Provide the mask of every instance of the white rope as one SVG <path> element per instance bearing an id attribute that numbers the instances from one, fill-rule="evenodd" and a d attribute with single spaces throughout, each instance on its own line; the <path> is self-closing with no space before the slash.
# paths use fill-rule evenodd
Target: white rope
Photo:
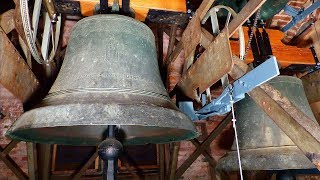
<path id="1" fill-rule="evenodd" d="M 240 174 L 241 180 L 243 180 L 243 177 L 242 168 L 240 154 L 238 139 L 237 135 L 236 122 L 235 114 L 234 109 L 234 102 L 232 96 L 232 90 L 229 88 L 230 101 L 231 106 L 232 116 L 233 127 L 235 135 L 235 139 L 237 151 L 238 161 Z"/>

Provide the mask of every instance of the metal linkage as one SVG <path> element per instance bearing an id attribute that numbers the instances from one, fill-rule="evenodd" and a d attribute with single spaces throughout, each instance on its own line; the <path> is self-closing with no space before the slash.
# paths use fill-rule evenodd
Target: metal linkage
<path id="1" fill-rule="evenodd" d="M 193 121 L 198 120 L 205 119 L 208 117 L 215 115 L 223 115 L 231 111 L 230 101 L 233 100 L 235 103 L 241 100 L 245 97 L 245 93 L 248 93 L 256 87 L 270 80 L 280 74 L 278 65 L 275 57 L 273 56 L 267 60 L 263 63 L 237 80 L 231 85 L 228 86 L 228 88 L 225 88 L 221 95 L 210 103 L 205 106 L 197 111 L 194 110 L 192 101 L 185 101 L 179 102 L 179 109 L 189 116 Z M 232 100 L 229 94 L 232 93 Z"/>

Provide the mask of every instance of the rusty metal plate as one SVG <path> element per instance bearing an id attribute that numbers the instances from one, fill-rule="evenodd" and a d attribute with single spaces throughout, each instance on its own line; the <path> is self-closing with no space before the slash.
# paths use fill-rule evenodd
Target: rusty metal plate
<path id="1" fill-rule="evenodd" d="M 15 48 L 1 27 L 0 29 L 0 83 L 18 98 L 24 102 L 29 99 L 31 95 L 35 92 L 39 85 L 39 83 L 37 79 L 33 73 Z"/>
<path id="2" fill-rule="evenodd" d="M 189 23 L 185 31 L 183 32 L 181 42 L 182 42 L 185 55 L 185 58 L 187 58 L 193 53 L 197 46 L 200 42 L 201 38 L 201 24 L 200 20 L 198 16 L 194 16 Z"/>
<path id="3" fill-rule="evenodd" d="M 186 74 L 182 77 L 178 85 L 179 90 L 187 96 L 191 98 L 196 99 L 198 93 L 202 93 L 208 88 L 221 79 L 221 77 L 231 71 L 233 64 L 231 51 L 230 47 L 228 34 L 224 33 L 220 33 L 199 58 L 188 70 Z"/>
<path id="4" fill-rule="evenodd" d="M 0 25 L 3 29 L 6 34 L 7 34 L 12 31 L 15 27 L 14 18 L 14 11 L 16 10 L 12 9 L 11 9 L 0 15 Z"/>

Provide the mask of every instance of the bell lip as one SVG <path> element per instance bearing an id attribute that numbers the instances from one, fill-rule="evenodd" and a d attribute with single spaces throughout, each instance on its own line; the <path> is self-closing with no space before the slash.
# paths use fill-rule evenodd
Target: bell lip
<path id="1" fill-rule="evenodd" d="M 314 164 L 310 162 L 300 149 L 296 146 L 281 146 L 279 147 L 268 147 L 264 148 L 250 149 L 240 150 L 241 164 L 243 170 L 273 170 L 294 169 L 311 169 L 316 168 Z M 220 158 L 217 164 L 217 170 L 227 172 L 234 171 L 238 171 L 239 169 L 237 151 L 229 151 L 226 155 Z"/>
<path id="2" fill-rule="evenodd" d="M 152 140 L 144 140 L 144 137 L 135 139 L 123 140 L 124 145 L 155 144 L 160 144 L 185 140 L 189 140 L 200 136 L 194 124 L 186 115 L 179 111 L 172 109 L 142 105 L 130 105 L 98 104 L 66 104 L 68 105 L 47 106 L 34 109 L 26 112 L 21 116 L 18 119 L 10 128 L 6 133 L 6 136 L 15 139 L 28 142 L 32 142 L 50 144 L 77 145 L 81 146 L 94 145 L 98 145 L 104 138 L 97 140 L 98 138 L 93 141 L 93 140 L 86 137 L 77 137 L 76 140 L 70 139 L 56 140 L 60 138 L 52 140 L 50 137 L 44 138 L 38 134 L 36 135 L 29 135 L 28 133 L 47 128 L 54 129 L 53 127 L 70 127 L 79 126 L 84 128 L 87 127 L 104 127 L 106 131 L 107 125 L 118 125 L 125 128 L 132 125 L 139 128 L 161 128 L 163 138 L 160 136 L 154 137 L 150 137 L 150 139 L 156 139 L 154 143 Z M 90 124 L 73 123 L 69 121 L 71 117 L 76 118 L 82 116 L 81 111 L 85 109 L 89 111 L 98 107 L 99 107 L 94 114 L 101 114 L 96 117 L 100 117 L 106 114 L 105 109 L 114 106 L 128 106 L 123 109 L 130 107 L 134 109 L 140 108 L 144 111 L 133 118 L 144 118 L 148 115 L 152 114 L 155 117 L 150 118 L 149 124 L 134 124 L 135 122 L 128 121 L 124 122 L 119 117 L 114 119 L 114 123 L 109 123 L 105 118 L 103 122 L 98 120 L 94 122 L 95 118 L 91 118 Z M 174 119 L 177 121 L 164 121 L 166 122 L 161 124 L 162 120 L 152 121 L 158 118 L 162 119 L 167 115 L 168 119 Z M 167 133 L 172 133 L 171 130 L 180 134 L 183 136 L 168 137 Z M 57 111 L 64 111 L 68 112 L 67 117 L 65 114 L 57 115 Z M 125 114 L 121 116 L 126 116 L 126 112 L 120 111 L 120 114 Z M 160 109 L 165 115 L 158 113 Z M 51 113 L 44 116 L 42 116 L 46 113 Z M 67 111 L 71 109 L 74 111 Z"/>

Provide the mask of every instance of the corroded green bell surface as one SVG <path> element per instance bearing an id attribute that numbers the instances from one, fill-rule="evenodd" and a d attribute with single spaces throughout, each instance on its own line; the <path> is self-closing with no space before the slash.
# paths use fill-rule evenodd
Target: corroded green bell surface
<path id="1" fill-rule="evenodd" d="M 165 143 L 195 138 L 198 134 L 193 122 L 185 115 L 179 111 L 171 101 L 161 80 L 156 56 L 155 39 L 151 30 L 144 24 L 131 18 L 118 15 L 97 15 L 80 20 L 75 26 L 71 35 L 62 67 L 57 78 L 45 99 L 35 108 L 23 114 L 9 130 L 7 134 L 10 138 L 41 143 L 47 143 L 77 145 L 97 145 L 104 139 L 108 125 L 117 125 L 116 137 L 125 144 Z"/>
<path id="2" fill-rule="evenodd" d="M 237 127 L 239 144 L 242 167 L 245 170 L 266 170 L 289 169 L 302 169 L 315 168 L 315 167 L 290 139 L 263 111 L 248 95 L 246 98 L 236 103 L 236 108 L 235 113 L 237 121 Z M 268 83 L 277 89 L 293 103 L 297 107 L 303 112 L 315 121 L 315 120 L 305 95 L 301 80 L 297 78 L 288 76 L 279 76 L 268 82 Z M 235 171 L 239 169 L 237 157 L 235 141 L 230 152 L 219 160 L 217 168 L 224 171 Z"/>

